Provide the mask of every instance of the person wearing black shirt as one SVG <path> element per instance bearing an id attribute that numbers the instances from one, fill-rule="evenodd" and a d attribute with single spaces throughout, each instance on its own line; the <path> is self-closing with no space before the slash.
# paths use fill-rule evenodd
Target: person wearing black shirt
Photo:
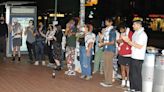
<path id="1" fill-rule="evenodd" d="M 61 70 L 61 66 L 62 56 L 61 58 L 62 52 L 61 53 L 62 49 L 62 46 L 61 45 L 63 33 L 62 34 L 62 29 L 60 25 L 56 25 L 57 30 L 55 34 L 56 40 L 57 41 L 53 42 L 53 45 L 54 49 L 52 50 L 53 56 L 54 59 L 57 64 L 57 66 L 56 70 Z"/>
<path id="2" fill-rule="evenodd" d="M 4 17 L 0 17 L 0 57 L 4 57 L 3 58 L 4 61 L 6 58 L 6 39 L 8 36 L 8 27 L 6 23 L 5 24 L 5 20 Z"/>

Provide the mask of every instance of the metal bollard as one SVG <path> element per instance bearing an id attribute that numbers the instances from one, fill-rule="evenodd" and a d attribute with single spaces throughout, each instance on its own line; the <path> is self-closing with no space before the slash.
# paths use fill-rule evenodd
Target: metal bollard
<path id="1" fill-rule="evenodd" d="M 164 55 L 159 55 L 161 56 L 157 56 L 156 59 L 155 67 L 154 72 L 154 76 L 153 87 L 153 91 L 151 92 L 164 92 Z"/>
<path id="2" fill-rule="evenodd" d="M 144 62 L 142 66 L 142 92 L 152 92 L 153 84 L 153 80 L 154 70 L 155 58 L 155 54 L 151 53 L 146 53 Z M 158 92 L 157 90 L 156 92 Z"/>

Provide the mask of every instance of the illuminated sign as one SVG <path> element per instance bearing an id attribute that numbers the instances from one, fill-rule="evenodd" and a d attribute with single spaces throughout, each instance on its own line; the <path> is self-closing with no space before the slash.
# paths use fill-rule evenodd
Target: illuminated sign
<path id="1" fill-rule="evenodd" d="M 35 9 L 33 8 L 20 7 L 19 8 L 15 7 L 16 8 L 11 8 L 11 13 L 24 14 L 28 13 L 29 14 L 34 14 L 35 13 Z"/>

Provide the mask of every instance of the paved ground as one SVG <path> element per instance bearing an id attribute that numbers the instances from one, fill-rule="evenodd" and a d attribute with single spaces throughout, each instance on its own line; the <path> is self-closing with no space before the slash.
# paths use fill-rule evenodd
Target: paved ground
<path id="1" fill-rule="evenodd" d="M 104 88 L 99 85 L 99 81 L 100 83 L 102 79 L 103 81 L 103 75 L 97 74 L 93 75 L 93 79 L 89 81 L 83 80 L 79 78 L 80 74 L 78 74 L 75 76 L 70 76 L 64 75 L 64 71 L 62 71 L 58 72 L 56 78 L 54 79 L 51 77 L 52 69 L 48 68 L 44 66 L 36 66 L 26 63 L 27 59 L 23 59 L 22 62 L 23 63 L 12 63 L 11 64 L 10 59 L 6 60 L 8 61 L 7 63 L 1 62 L 0 65 L 0 92 L 2 91 L 3 92 L 123 92 L 123 87 L 122 89 L 119 85 L 120 81 L 116 81 L 112 87 L 108 88 Z"/>

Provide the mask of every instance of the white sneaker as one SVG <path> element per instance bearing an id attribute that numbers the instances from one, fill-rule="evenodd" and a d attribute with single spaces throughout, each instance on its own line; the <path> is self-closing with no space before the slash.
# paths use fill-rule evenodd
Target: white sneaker
<path id="1" fill-rule="evenodd" d="M 56 74 L 54 71 L 52 74 L 53 79 L 54 77 L 55 79 Z"/>
<path id="2" fill-rule="evenodd" d="M 126 85 L 128 87 L 130 87 L 130 82 L 131 81 L 127 80 Z"/>
<path id="3" fill-rule="evenodd" d="M 76 75 L 76 72 L 74 71 L 70 71 L 70 73 L 69 71 L 67 75 L 74 76 Z"/>
<path id="4" fill-rule="evenodd" d="M 125 87 L 126 83 L 126 81 L 124 80 L 122 80 L 121 87 Z"/>
<path id="5" fill-rule="evenodd" d="M 112 87 L 112 85 L 111 84 L 107 84 L 103 82 L 101 82 L 100 85 L 104 87 Z"/>
<path id="6" fill-rule="evenodd" d="M 35 61 L 34 65 L 38 66 L 39 65 L 39 61 Z"/>
<path id="7" fill-rule="evenodd" d="M 44 61 L 42 61 L 42 65 L 45 66 L 46 64 L 46 62 Z"/>
<path id="8" fill-rule="evenodd" d="M 53 63 L 49 63 L 48 62 L 47 67 L 51 68 L 55 65 Z"/>
<path id="9" fill-rule="evenodd" d="M 68 70 L 64 72 L 66 73 L 64 74 L 69 75 L 67 74 L 71 71 L 69 70 Z"/>
<path id="10" fill-rule="evenodd" d="M 84 75 L 81 75 L 80 78 L 83 79 L 87 76 Z"/>
<path id="11" fill-rule="evenodd" d="M 84 79 L 87 80 L 91 80 L 92 78 L 92 76 L 88 76 Z"/>

